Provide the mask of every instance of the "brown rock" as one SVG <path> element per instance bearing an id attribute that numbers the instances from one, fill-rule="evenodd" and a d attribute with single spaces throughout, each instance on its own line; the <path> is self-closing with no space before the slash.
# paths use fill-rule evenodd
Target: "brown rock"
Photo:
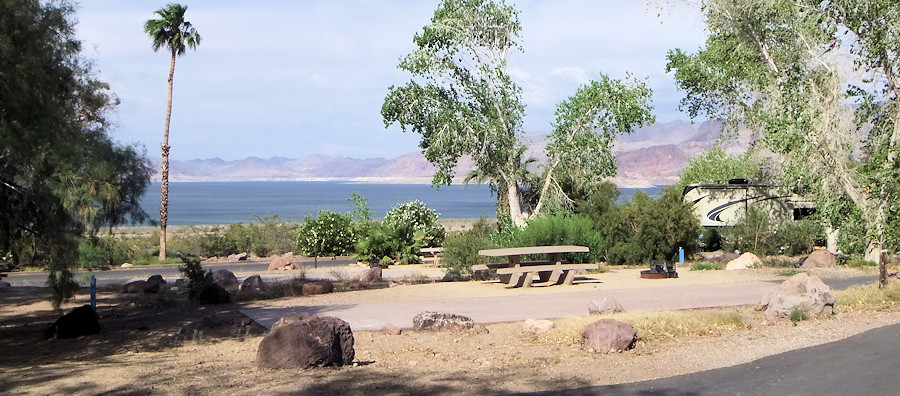
<path id="1" fill-rule="evenodd" d="M 320 280 L 322 281 L 309 282 L 303 284 L 301 290 L 301 294 L 305 296 L 332 293 L 333 291 L 333 282 L 329 280 Z"/>
<path id="2" fill-rule="evenodd" d="M 61 317 L 45 330 L 44 335 L 46 339 L 55 338 L 74 338 L 86 335 L 96 334 L 100 332 L 100 328 L 99 317 L 90 305 L 84 305 L 74 309 L 67 314 Z"/>
<path id="3" fill-rule="evenodd" d="M 798 309 L 804 310 L 810 315 L 828 315 L 833 314 L 833 307 L 835 300 L 830 287 L 817 276 L 804 273 L 799 273 L 786 280 L 776 288 L 765 295 L 757 306 L 756 310 L 764 310 L 767 320 L 774 321 L 780 318 L 790 317 L 793 310 Z"/>
<path id="4" fill-rule="evenodd" d="M 834 255 L 826 250 L 817 250 L 813 252 L 803 261 L 802 268 L 832 268 L 836 266 L 836 259 Z"/>
<path id="5" fill-rule="evenodd" d="M 212 283 L 204 288 L 200 293 L 197 300 L 202 304 L 223 304 L 231 302 L 231 294 L 221 286 L 215 283 Z"/>
<path id="6" fill-rule="evenodd" d="M 402 334 L 402 330 L 392 324 L 386 324 L 382 329 L 382 333 L 389 335 L 400 335 Z"/>
<path id="7" fill-rule="evenodd" d="M 283 256 L 279 257 L 273 259 L 270 263 L 267 269 L 268 271 L 283 270 L 288 270 L 293 269 L 292 261 L 290 257 Z"/>
<path id="8" fill-rule="evenodd" d="M 471 329 L 474 327 L 474 321 L 470 318 L 465 316 L 449 313 L 444 313 L 428 311 L 417 314 L 413 319 L 413 329 L 417 331 L 428 330 L 432 330 L 439 331 L 443 330 L 460 331 Z"/>
<path id="9" fill-rule="evenodd" d="M 476 334 L 488 334 L 490 333 L 489 329 L 485 326 L 481 324 L 475 324 L 471 331 L 475 333 Z"/>
<path id="10" fill-rule="evenodd" d="M 741 270 L 750 268 L 761 264 L 761 260 L 754 254 L 750 252 L 746 252 L 734 260 L 729 261 L 726 265 L 725 270 Z"/>
<path id="11" fill-rule="evenodd" d="M 606 297 L 600 302 L 594 301 L 588 306 L 589 314 L 603 314 L 624 312 L 623 307 L 614 298 L 610 297 Z"/>
<path id="12" fill-rule="evenodd" d="M 166 285 L 167 282 L 164 280 L 162 276 L 157 274 L 158 275 L 153 275 L 148 278 L 145 284 L 143 291 L 145 293 L 158 293 L 158 292 L 162 286 Z"/>
<path id="13" fill-rule="evenodd" d="M 636 339 L 636 333 L 632 326 L 626 323 L 610 319 L 601 319 L 590 324 L 583 330 L 581 342 L 585 350 L 593 352 L 602 353 L 620 352 L 632 348 Z"/>
<path id="14" fill-rule="evenodd" d="M 257 354 L 257 365 L 261 368 L 300 368 L 351 365 L 355 356 L 353 334 L 348 323 L 337 318 L 324 316 L 311 316 L 307 318 L 275 327 L 266 335 L 260 343 Z"/>

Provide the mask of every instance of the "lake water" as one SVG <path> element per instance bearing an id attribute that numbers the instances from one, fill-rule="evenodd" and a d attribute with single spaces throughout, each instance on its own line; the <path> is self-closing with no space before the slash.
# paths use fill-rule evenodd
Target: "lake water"
<path id="1" fill-rule="evenodd" d="M 476 218 L 484 216 L 491 218 L 496 216 L 496 200 L 487 185 L 459 185 L 443 186 L 439 189 L 420 184 L 382 184 L 323 181 L 247 181 L 243 182 L 170 182 L 168 225 L 249 223 L 260 217 L 277 215 L 284 220 L 300 221 L 307 215 L 314 215 L 320 210 L 347 212 L 353 208 L 347 200 L 354 192 L 367 199 L 370 208 L 379 219 L 391 208 L 400 203 L 418 199 L 439 213 L 442 218 Z M 155 220 L 159 219 L 160 183 L 151 183 L 140 202 L 141 207 Z M 636 189 L 621 188 L 621 198 L 628 199 Z M 650 195 L 658 192 L 659 188 L 645 189 Z"/>

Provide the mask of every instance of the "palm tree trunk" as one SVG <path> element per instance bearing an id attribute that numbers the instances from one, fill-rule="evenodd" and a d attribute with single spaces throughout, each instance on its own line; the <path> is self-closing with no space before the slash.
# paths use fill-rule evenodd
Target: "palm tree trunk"
<path id="1" fill-rule="evenodd" d="M 161 186 L 160 209 L 160 249 L 158 258 L 161 262 L 166 259 L 166 241 L 168 198 L 169 148 L 168 142 L 169 130 L 172 106 L 174 72 L 176 56 L 175 50 L 172 50 L 172 54 L 168 82 L 168 97 L 164 136 L 163 142 L 161 146 Z"/>

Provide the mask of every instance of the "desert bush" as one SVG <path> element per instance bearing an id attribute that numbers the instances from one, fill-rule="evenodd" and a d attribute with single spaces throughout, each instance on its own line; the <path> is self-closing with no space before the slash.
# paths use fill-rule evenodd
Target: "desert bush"
<path id="1" fill-rule="evenodd" d="M 80 268 L 97 268 L 113 266 L 123 263 L 128 259 L 127 254 L 116 238 L 110 237 L 100 237 L 93 236 L 80 239 L 78 247 L 78 263 Z"/>
<path id="2" fill-rule="evenodd" d="M 497 247 L 490 238 L 494 228 L 488 224 L 487 219 L 481 218 L 470 230 L 450 234 L 444 241 L 441 254 L 441 266 L 447 269 L 447 274 L 455 280 L 462 280 L 471 278 L 473 265 L 489 263 L 490 258 L 478 254 L 479 250 Z"/>
<path id="3" fill-rule="evenodd" d="M 723 230 L 723 246 L 726 250 L 731 251 L 735 250 L 744 252 L 748 251 L 762 257 L 776 252 L 778 243 L 775 237 L 777 230 L 777 226 L 765 212 L 751 206 L 742 217 L 734 225 Z"/>
<path id="4" fill-rule="evenodd" d="M 249 237 L 251 244 L 250 250 L 258 256 L 263 257 L 275 254 L 278 255 L 293 251 L 295 246 L 297 246 L 296 239 L 299 227 L 294 223 L 283 221 L 278 215 L 261 217 L 256 216 L 256 221 L 246 226 L 247 229 L 245 238 Z M 236 244 L 239 241 L 232 241 Z"/>
<path id="5" fill-rule="evenodd" d="M 190 298 L 197 298 L 202 290 L 213 282 L 212 276 L 212 272 L 203 269 L 200 263 L 200 260 L 195 257 L 187 256 L 182 256 L 181 258 L 183 265 L 179 266 L 179 270 L 182 274 L 182 277 L 187 281 L 188 294 Z"/>
<path id="6" fill-rule="evenodd" d="M 389 210 L 384 217 L 383 223 L 391 225 L 409 224 L 415 232 L 421 232 L 421 247 L 432 247 L 441 246 L 446 235 L 446 232 L 442 224 L 438 221 L 439 217 L 438 213 L 432 209 L 428 208 L 425 204 L 417 200 L 412 200 L 398 205 Z"/>
<path id="7" fill-rule="evenodd" d="M 761 264 L 763 267 L 780 268 L 794 268 L 794 261 L 783 257 L 768 256 L 761 259 Z"/>
<path id="8" fill-rule="evenodd" d="M 371 265 L 380 264 L 385 265 L 394 263 L 403 264 L 417 263 L 419 259 L 419 250 L 422 237 L 422 230 L 416 230 L 411 223 L 390 223 L 386 222 L 377 226 L 367 235 L 360 238 L 355 247 L 356 254 L 360 259 L 368 261 Z"/>
<path id="9" fill-rule="evenodd" d="M 856 268 L 860 269 L 873 267 L 877 266 L 877 263 L 870 261 L 864 259 L 864 258 L 858 256 L 854 256 L 848 259 L 844 265 L 851 268 Z"/>
<path id="10" fill-rule="evenodd" d="M 356 240 L 352 227 L 352 221 L 349 215 L 339 213 L 327 210 L 318 211 L 317 217 L 307 216 L 304 222 L 300 225 L 296 239 L 296 243 L 300 250 L 308 256 L 334 256 L 346 254 L 353 251 Z"/>
<path id="11" fill-rule="evenodd" d="M 824 239 L 824 231 L 821 225 L 814 221 L 806 219 L 797 221 L 787 221 L 781 224 L 776 234 L 776 242 L 780 248 L 781 253 L 791 256 L 802 255 L 811 253 L 816 245 L 817 241 Z"/>
<path id="12" fill-rule="evenodd" d="M 798 322 L 809 319 L 809 313 L 807 309 L 803 307 L 797 306 L 792 309 L 788 318 L 796 325 Z"/>
<path id="13" fill-rule="evenodd" d="M 806 271 L 799 270 L 795 269 L 784 269 L 786 270 L 781 270 L 776 272 L 775 274 L 779 276 L 787 277 L 791 277 L 800 273 L 806 273 Z"/>
<path id="14" fill-rule="evenodd" d="M 720 264 L 713 263 L 709 262 L 696 262 L 691 265 L 690 269 L 693 271 L 710 270 L 722 270 L 724 267 Z"/>

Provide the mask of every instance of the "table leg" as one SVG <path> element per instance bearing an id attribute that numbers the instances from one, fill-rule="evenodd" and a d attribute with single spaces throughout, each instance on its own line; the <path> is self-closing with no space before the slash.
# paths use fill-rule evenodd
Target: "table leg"
<path id="1" fill-rule="evenodd" d="M 531 286 L 533 279 L 533 274 L 529 272 L 527 272 L 523 274 L 524 280 L 523 278 L 522 287 L 523 287 L 527 288 Z"/>
<path id="2" fill-rule="evenodd" d="M 522 282 L 522 273 L 513 273 L 510 277 L 508 284 L 509 287 L 516 287 L 521 286 Z M 509 263 L 509 267 L 514 268 L 520 267 L 520 263 L 521 259 L 519 255 L 513 255 L 508 257 Z"/>
<path id="3" fill-rule="evenodd" d="M 552 272 L 548 281 L 551 284 L 561 284 L 561 276 L 563 275 L 563 271 L 560 269 L 554 269 Z M 554 265 L 561 267 L 561 263 L 562 253 L 551 253 L 549 256 L 549 262 Z"/>
<path id="4" fill-rule="evenodd" d="M 572 285 L 574 281 L 576 270 L 571 269 L 566 271 L 567 272 L 564 283 L 566 285 Z"/>

